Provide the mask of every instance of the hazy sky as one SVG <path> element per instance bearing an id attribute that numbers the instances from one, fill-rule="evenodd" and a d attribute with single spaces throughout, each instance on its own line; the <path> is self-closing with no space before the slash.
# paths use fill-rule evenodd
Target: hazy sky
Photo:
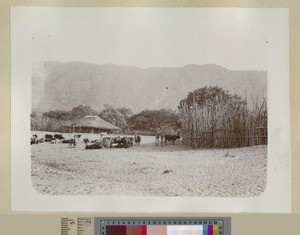
<path id="1" fill-rule="evenodd" d="M 39 25 L 32 34 L 32 56 L 33 61 L 60 61 L 64 62 L 75 61 L 89 62 L 99 64 L 115 64 L 136 66 L 144 68 L 155 66 L 168 67 L 173 67 L 182 66 L 188 64 L 204 64 L 211 63 L 218 64 L 232 70 L 267 70 L 267 41 L 263 34 L 256 28 L 250 26 L 232 25 L 199 25 L 145 24 L 126 24 L 113 22 L 113 24 L 102 22 L 98 24 L 94 22 L 90 24 L 87 21 L 81 22 L 69 20 L 64 24 L 63 18 L 60 24 L 54 21 Z"/>

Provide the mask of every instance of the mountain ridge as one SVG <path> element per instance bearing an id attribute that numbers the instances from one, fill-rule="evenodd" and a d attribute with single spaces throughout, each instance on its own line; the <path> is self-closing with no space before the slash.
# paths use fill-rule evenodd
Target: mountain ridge
<path id="1" fill-rule="evenodd" d="M 267 90 L 267 72 L 248 70 L 236 71 L 214 64 L 207 64 L 201 65 L 193 64 L 189 64 L 179 67 L 157 67 L 141 68 L 134 66 L 128 66 L 112 64 L 106 64 L 100 65 L 92 63 L 80 62 L 76 61 L 72 62 L 64 62 L 49 61 L 45 62 L 34 62 L 32 72 L 32 110 L 43 112 L 53 110 L 68 110 L 80 104 L 87 105 L 98 111 L 103 108 L 104 103 L 110 104 L 118 108 L 122 107 L 131 108 L 135 113 L 145 109 L 154 109 L 167 108 L 176 109 L 181 99 L 185 98 L 189 92 L 204 86 L 219 86 L 233 94 L 245 97 L 245 90 L 247 90 L 248 99 L 252 96 L 262 96 L 262 90 Z"/>

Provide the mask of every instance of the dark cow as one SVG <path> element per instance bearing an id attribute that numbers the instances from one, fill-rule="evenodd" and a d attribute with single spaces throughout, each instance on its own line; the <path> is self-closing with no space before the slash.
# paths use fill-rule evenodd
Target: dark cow
<path id="1" fill-rule="evenodd" d="M 130 147 L 133 147 L 134 138 L 132 137 L 127 138 L 129 139 L 129 143 Z"/>
<path id="2" fill-rule="evenodd" d="M 118 137 L 112 138 L 111 137 L 110 144 L 111 149 L 113 147 L 117 147 L 121 142 L 121 138 L 119 135 Z"/>
<path id="3" fill-rule="evenodd" d="M 125 137 L 121 137 L 123 138 L 117 139 L 117 145 L 114 147 L 121 148 L 129 148 L 129 145 L 127 139 Z"/>
<path id="4" fill-rule="evenodd" d="M 87 145 L 86 144 L 85 149 L 101 149 L 102 147 L 101 142 L 99 141 L 95 142 L 93 144 Z"/>
<path id="5" fill-rule="evenodd" d="M 140 135 L 138 135 L 134 137 L 135 143 L 138 145 L 140 145 L 141 139 Z"/>
<path id="6" fill-rule="evenodd" d="M 76 146 L 76 142 L 75 139 L 71 138 L 69 141 L 69 147 L 75 147 Z"/>
<path id="7" fill-rule="evenodd" d="M 89 142 L 89 139 L 88 138 L 84 138 L 83 141 L 85 144 L 86 147 Z"/>
<path id="8" fill-rule="evenodd" d="M 32 136 L 31 139 L 30 143 L 31 145 L 34 144 L 38 144 L 39 142 L 37 138 L 38 136 L 36 134 Z"/>
<path id="9" fill-rule="evenodd" d="M 51 142 L 52 138 L 53 140 L 53 135 L 49 134 L 46 134 L 45 137 L 45 142 Z"/>
<path id="10" fill-rule="evenodd" d="M 54 137 L 56 139 L 62 140 L 65 139 L 62 134 L 55 134 Z"/>
<path id="11" fill-rule="evenodd" d="M 168 141 L 169 142 L 173 144 L 174 146 L 174 142 L 178 139 L 180 139 L 180 136 L 178 135 L 166 135 L 164 136 L 165 140 L 165 141 L 166 146 Z"/>
<path id="12" fill-rule="evenodd" d="M 121 139 L 118 135 L 118 137 L 114 138 L 113 137 L 110 141 L 110 147 L 121 148 L 128 148 L 132 146 L 133 144 L 133 140 L 132 136 L 131 139 L 127 137 L 122 137 Z"/>
<path id="13" fill-rule="evenodd" d="M 123 144 L 124 149 L 125 148 L 128 148 L 132 146 L 131 142 L 130 137 L 123 137 L 121 140 Z"/>

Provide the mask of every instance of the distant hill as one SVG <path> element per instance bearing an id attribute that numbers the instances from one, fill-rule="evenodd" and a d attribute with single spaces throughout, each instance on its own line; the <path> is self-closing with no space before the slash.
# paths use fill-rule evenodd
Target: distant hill
<path id="1" fill-rule="evenodd" d="M 109 64 L 101 65 L 79 62 L 70 62 L 66 63 L 56 62 L 33 62 L 32 79 L 32 110 L 37 111 L 62 110 L 70 110 L 71 108 L 80 104 L 89 106 L 98 111 L 103 108 L 103 104 L 108 103 L 118 108 L 123 107 L 131 108 L 135 113 L 145 109 L 155 109 L 166 108 L 177 109 L 180 100 L 186 97 L 189 92 L 204 86 L 218 86 L 223 88 L 231 93 L 245 97 L 245 90 L 247 90 L 248 102 L 251 100 L 251 95 L 256 98 L 259 95 L 261 99 L 263 94 L 263 88 L 266 97 L 267 85 L 267 71 L 232 71 L 218 65 L 211 64 L 203 65 L 190 64 L 182 67 L 169 68 L 165 67 L 153 67 L 145 69 L 134 67 Z"/>

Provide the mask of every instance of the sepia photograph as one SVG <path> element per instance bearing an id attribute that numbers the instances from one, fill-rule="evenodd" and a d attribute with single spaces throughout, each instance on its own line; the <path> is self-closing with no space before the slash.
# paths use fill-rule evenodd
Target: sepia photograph
<path id="1" fill-rule="evenodd" d="M 149 202 L 171 200 L 169 205 L 178 201 L 184 210 L 194 210 L 186 203 L 190 200 L 210 201 L 212 206 L 198 206 L 224 212 L 227 200 L 234 200 L 237 206 L 231 210 L 257 211 L 261 200 L 266 200 L 279 190 L 286 188 L 283 198 L 289 193 L 289 184 L 285 180 L 289 170 L 289 141 L 286 130 L 288 91 L 286 94 L 285 65 L 277 67 L 274 58 L 284 61 L 287 56 L 276 38 L 271 35 L 280 35 L 266 26 L 255 26 L 254 14 L 247 18 L 241 17 L 236 9 L 201 9 L 195 10 L 181 9 L 93 8 L 51 8 L 15 7 L 12 16 L 12 108 L 12 130 L 17 138 L 12 140 L 12 145 L 25 141 L 22 148 L 13 148 L 13 193 L 16 204 L 21 205 L 16 192 L 20 192 L 20 180 L 30 184 L 27 196 L 34 195 L 35 201 L 62 200 L 56 206 L 80 197 L 96 200 L 121 200 L 126 197 L 132 203 L 145 201 Z M 261 24 L 270 25 L 261 11 Z M 79 207 L 67 203 L 63 205 L 72 210 Z M 40 206 L 33 206 L 34 210 L 45 207 L 43 202 Z M 280 122 L 275 112 L 283 113 Z M 278 15 L 285 19 L 285 13 L 278 11 Z M 26 13 L 33 13 L 27 21 Z M 284 21 L 280 27 L 285 30 Z M 274 57 L 275 52 L 281 56 Z"/>
<path id="2" fill-rule="evenodd" d="M 139 26 L 101 25 L 75 25 L 71 27 L 58 26 L 39 29 L 32 38 L 33 50 L 32 74 L 31 151 L 32 180 L 34 188 L 41 193 L 53 195 L 62 195 L 71 194 L 145 196 L 181 196 L 250 197 L 259 196 L 266 188 L 268 131 L 267 90 L 267 66 L 266 49 L 267 41 L 263 35 L 248 27 Z"/>

